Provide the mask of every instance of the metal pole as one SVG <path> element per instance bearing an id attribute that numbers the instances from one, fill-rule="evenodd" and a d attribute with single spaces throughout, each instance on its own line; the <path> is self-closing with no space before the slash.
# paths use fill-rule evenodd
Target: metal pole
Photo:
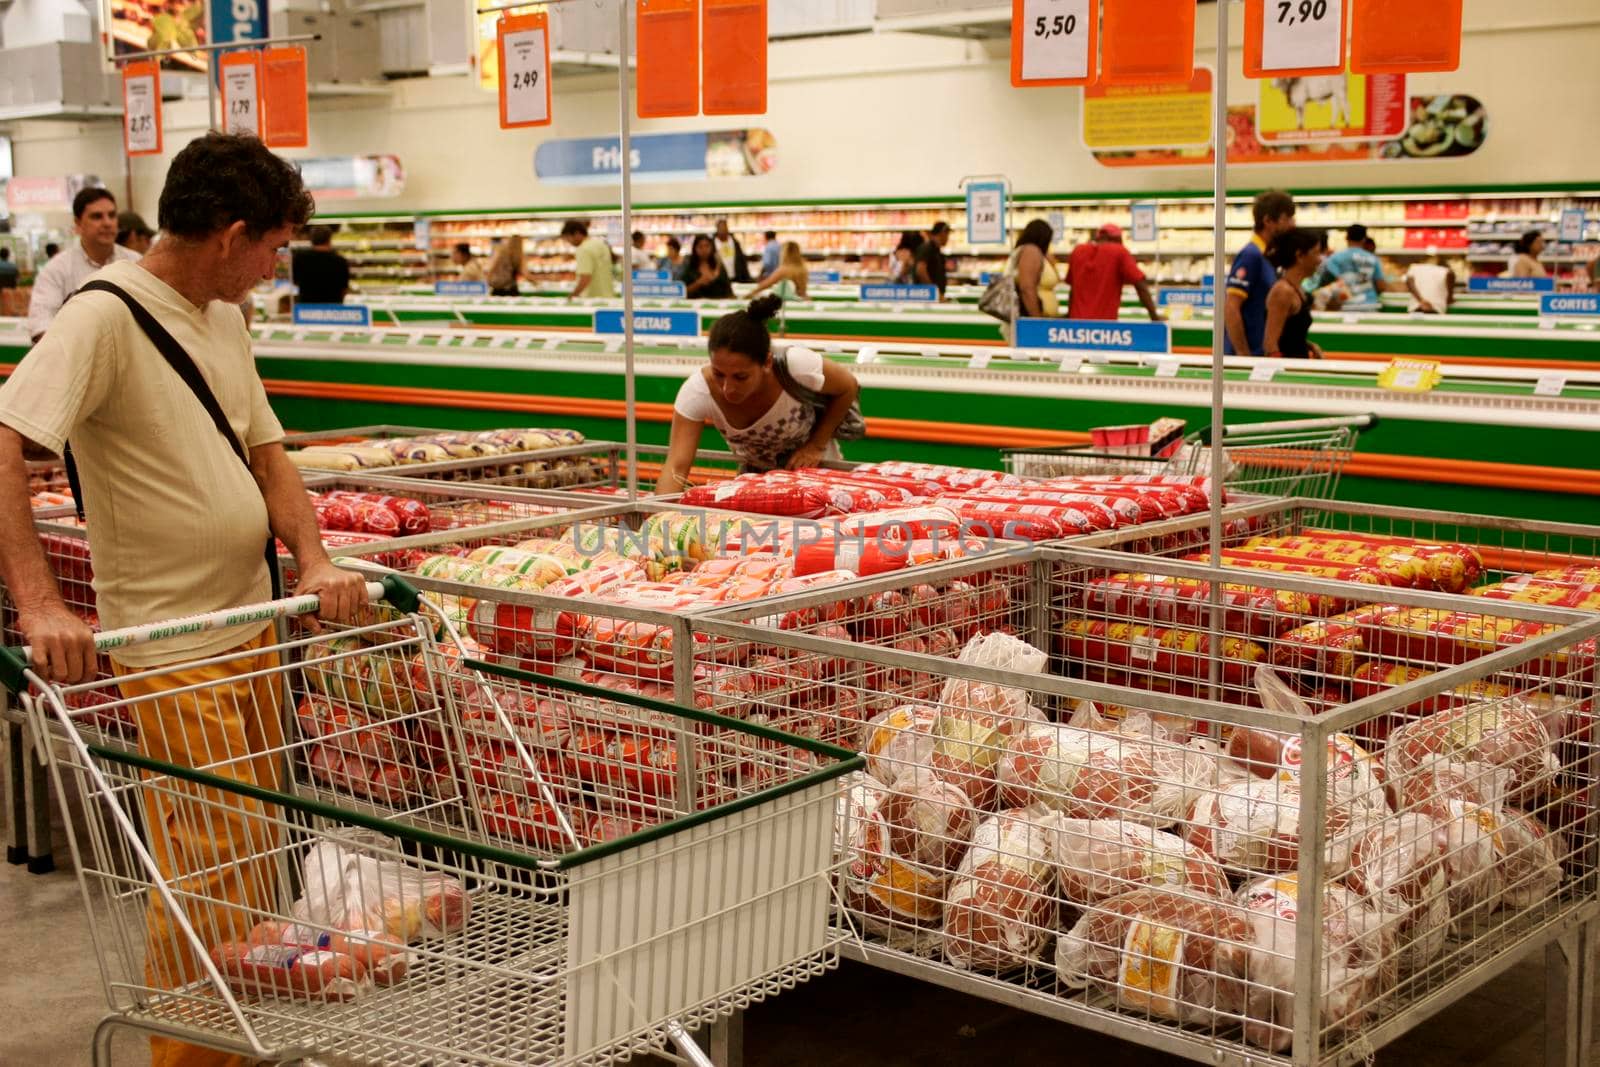
<path id="1" fill-rule="evenodd" d="M 621 241 L 626 268 L 623 272 L 625 401 L 625 431 L 628 501 L 636 501 L 638 494 L 638 464 L 634 330 L 634 292 L 630 253 L 631 243 L 631 132 L 630 123 L 628 2 L 621 0 L 618 4 L 619 18 L 619 62 L 618 66 L 621 169 Z"/>
<path id="2" fill-rule="evenodd" d="M 1217 0 L 1217 13 L 1212 135 L 1213 149 L 1214 237 L 1211 438 L 1211 482 L 1209 524 L 1210 564 L 1214 569 L 1222 566 L 1222 514 L 1226 455 L 1223 445 L 1224 409 L 1224 337 L 1227 270 L 1226 191 L 1227 145 L 1226 141 L 1229 34 L 1228 8 L 1232 0 Z M 1222 669 L 1224 619 L 1221 601 L 1221 582 L 1213 578 L 1209 583 L 1208 681 L 1211 700 L 1221 699 L 1220 685 Z"/>
<path id="3" fill-rule="evenodd" d="M 1211 454 L 1212 485 L 1210 519 L 1211 563 L 1215 568 L 1221 566 L 1222 506 L 1222 486 L 1225 473 L 1225 453 L 1220 445 L 1224 423 L 1224 350 L 1227 262 L 1226 202 L 1227 177 L 1226 147 L 1229 43 L 1229 0 L 1216 2 L 1217 16 L 1217 36 L 1214 81 L 1213 136 L 1214 240 L 1211 422 L 1213 427 Z"/>

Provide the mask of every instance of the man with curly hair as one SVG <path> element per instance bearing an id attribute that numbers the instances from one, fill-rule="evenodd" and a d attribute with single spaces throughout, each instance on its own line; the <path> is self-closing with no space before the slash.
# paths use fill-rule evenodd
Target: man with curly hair
<path id="1" fill-rule="evenodd" d="M 173 159 L 159 203 L 160 242 L 140 262 L 113 262 L 70 299 L 0 391 L 0 576 L 14 599 L 35 672 L 54 682 L 75 682 L 95 674 L 96 657 L 91 630 L 63 601 L 32 526 L 24 452 L 61 453 L 69 440 L 78 465 L 100 623 L 111 629 L 269 600 L 269 536 L 283 541 L 297 558 L 300 593 L 320 593 L 324 619 L 352 618 L 365 592 L 359 575 L 335 568 L 326 554 L 299 475 L 284 453 L 282 432 L 254 367 L 251 340 L 238 306 L 258 281 L 272 278 L 278 252 L 315 207 L 296 170 L 253 138 L 211 133 L 190 143 Z M 140 751 L 165 763 L 207 767 L 212 773 L 272 790 L 279 786 L 283 732 L 271 624 L 259 621 L 115 650 L 111 664 L 137 721 Z M 188 903 L 186 915 L 205 948 L 243 940 L 260 910 L 282 910 L 271 864 L 275 833 L 258 801 L 151 777 L 142 795 L 148 844 L 160 875 Z M 204 976 L 201 964 L 157 894 L 150 894 L 145 978 L 156 988 L 179 988 Z M 151 1039 L 154 1067 L 232 1064 L 245 1061 L 164 1038 Z M 156 340 L 168 335 L 187 355 L 169 359 Z M 202 379 L 194 385 L 177 369 L 187 361 Z"/>

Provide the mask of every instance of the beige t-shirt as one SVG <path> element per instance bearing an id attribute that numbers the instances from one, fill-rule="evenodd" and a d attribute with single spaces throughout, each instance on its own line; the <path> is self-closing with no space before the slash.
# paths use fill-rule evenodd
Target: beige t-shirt
<path id="1" fill-rule="evenodd" d="M 269 528 L 265 503 L 254 480 L 190 390 L 149 341 L 120 300 L 109 293 L 89 292 L 72 297 L 0 390 L 0 422 L 56 453 L 70 439 L 81 478 L 101 626 L 109 629 L 260 602 L 271 597 L 263 551 Z M 94 276 L 116 283 L 147 308 L 188 352 L 211 388 L 236 434 L 248 449 L 280 440 L 283 435 L 254 366 L 251 340 L 237 306 L 216 300 L 201 311 L 138 264 L 114 263 Z M 222 652 L 260 633 L 261 623 L 124 648 L 114 658 L 131 667 L 153 666 Z"/>
<path id="2" fill-rule="evenodd" d="M 609 244 L 604 237 L 590 236 L 576 249 L 575 272 L 578 276 L 588 275 L 590 280 L 582 296 L 586 298 L 610 298 L 615 296 L 615 279 L 612 255 Z"/>

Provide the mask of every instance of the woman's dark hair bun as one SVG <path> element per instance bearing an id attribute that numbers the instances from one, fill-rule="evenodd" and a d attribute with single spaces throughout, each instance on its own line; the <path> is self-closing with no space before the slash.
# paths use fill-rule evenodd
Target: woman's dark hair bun
<path id="1" fill-rule="evenodd" d="M 783 299 L 778 294 L 768 293 L 757 297 L 749 303 L 747 310 L 750 317 L 759 322 L 764 322 L 774 318 L 782 307 Z"/>

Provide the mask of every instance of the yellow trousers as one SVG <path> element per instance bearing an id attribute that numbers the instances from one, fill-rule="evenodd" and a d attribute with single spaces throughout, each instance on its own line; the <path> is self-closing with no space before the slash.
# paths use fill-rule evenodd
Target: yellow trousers
<path id="1" fill-rule="evenodd" d="M 277 912 L 275 850 L 281 837 L 271 820 L 282 812 L 254 799 L 149 774 L 143 793 L 148 845 L 163 878 L 172 889 L 185 916 L 206 948 L 244 939 L 262 912 Z M 213 774 L 271 789 L 280 788 L 284 737 L 279 695 L 282 675 L 247 676 L 279 666 L 278 653 L 260 651 L 273 638 L 271 627 L 229 653 L 239 657 L 210 666 L 162 670 L 148 678 L 118 681 L 123 697 L 133 700 L 142 754 L 175 765 L 202 768 Z M 191 946 L 160 896 L 152 894 L 147 907 L 146 978 L 152 988 L 177 989 L 200 978 L 203 972 Z M 239 1067 L 252 1061 L 166 1038 L 151 1038 L 152 1067 Z M 141 672 L 118 666 L 119 679 Z M 202 687 L 189 692 L 173 692 L 191 686 Z"/>

